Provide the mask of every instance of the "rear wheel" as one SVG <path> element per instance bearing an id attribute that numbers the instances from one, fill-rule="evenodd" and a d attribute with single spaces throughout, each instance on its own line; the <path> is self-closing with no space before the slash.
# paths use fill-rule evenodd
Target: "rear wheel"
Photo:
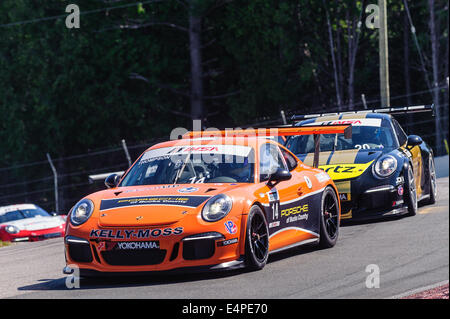
<path id="1" fill-rule="evenodd" d="M 246 232 L 246 242 L 245 259 L 247 267 L 252 270 L 260 270 L 266 265 L 269 251 L 269 233 L 266 219 L 261 209 L 257 206 L 253 206 L 248 214 Z"/>
<path id="2" fill-rule="evenodd" d="M 411 165 L 409 165 L 406 173 L 405 180 L 405 185 L 406 189 L 405 196 L 405 200 L 408 207 L 408 215 L 413 216 L 417 214 L 418 206 L 418 204 L 416 188 L 415 182 L 414 175 Z"/>
<path id="3" fill-rule="evenodd" d="M 320 239 L 319 246 L 322 248 L 328 248 L 332 247 L 336 244 L 339 233 L 340 216 L 339 215 L 339 204 L 336 193 L 334 191 L 331 187 L 327 187 L 324 191 L 322 196 L 322 200 L 320 222 Z"/>

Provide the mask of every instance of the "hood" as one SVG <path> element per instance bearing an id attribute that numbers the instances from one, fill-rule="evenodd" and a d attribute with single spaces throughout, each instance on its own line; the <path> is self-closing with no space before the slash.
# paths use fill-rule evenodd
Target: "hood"
<path id="1" fill-rule="evenodd" d="M 229 183 L 217 184 L 198 184 L 135 186 L 121 187 L 96 193 L 93 198 L 98 216 L 99 226 L 111 227 L 120 226 L 154 226 L 169 225 L 177 222 L 190 213 L 197 213 L 200 206 L 210 198 L 218 194 L 243 186 L 245 184 Z"/>
<path id="2" fill-rule="evenodd" d="M 18 227 L 20 230 L 33 231 L 48 229 L 58 227 L 64 224 L 65 220 L 62 217 L 58 216 L 41 217 L 37 217 L 29 218 L 11 221 L 4 223 L 4 225 L 12 225 Z"/>
<path id="3" fill-rule="evenodd" d="M 370 167 L 372 163 L 380 157 L 386 151 L 364 150 L 353 149 L 349 150 L 329 152 L 321 152 L 319 156 L 319 168 L 327 172 L 333 180 L 338 180 L 356 178 L 362 174 Z M 312 165 L 314 154 L 299 155 L 299 159 L 304 161 L 305 165 Z"/>

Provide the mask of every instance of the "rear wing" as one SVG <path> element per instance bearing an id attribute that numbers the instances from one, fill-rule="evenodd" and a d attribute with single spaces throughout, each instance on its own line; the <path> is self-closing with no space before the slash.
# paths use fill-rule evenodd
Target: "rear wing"
<path id="1" fill-rule="evenodd" d="M 405 114 L 423 112 L 427 112 L 431 111 L 434 117 L 434 104 L 430 105 L 423 105 L 400 107 L 394 107 L 377 109 L 367 110 L 353 111 L 337 113 L 324 113 L 301 115 L 293 115 L 291 118 L 292 121 L 298 121 L 305 120 L 313 118 L 328 116 L 335 116 L 353 114 L 362 114 L 375 113 L 398 114 Z"/>
<path id="2" fill-rule="evenodd" d="M 185 139 L 206 138 L 217 137 L 215 138 L 254 137 L 262 137 L 264 138 L 276 136 L 314 135 L 314 154 L 313 167 L 318 167 L 320 150 L 320 135 L 327 134 L 344 134 L 344 138 L 351 138 L 352 134 L 352 125 L 315 125 L 317 126 L 297 127 L 292 126 L 288 127 L 284 126 L 280 127 L 265 128 L 249 129 L 229 130 L 201 131 L 191 131 L 184 134 L 182 138 Z"/>

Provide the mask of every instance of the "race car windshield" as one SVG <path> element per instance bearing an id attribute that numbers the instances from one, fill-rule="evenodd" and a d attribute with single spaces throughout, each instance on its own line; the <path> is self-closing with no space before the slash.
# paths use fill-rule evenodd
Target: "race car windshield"
<path id="1" fill-rule="evenodd" d="M 206 183 L 252 183 L 254 180 L 254 150 L 250 147 L 239 147 L 236 150 L 226 147 L 207 146 L 209 147 L 178 147 L 151 150 L 146 152 L 125 177 L 120 186 L 152 185 L 165 184 L 183 184 Z"/>
<path id="2" fill-rule="evenodd" d="M 346 139 L 343 134 L 329 134 L 321 135 L 320 140 L 320 151 L 336 151 L 356 149 L 367 150 L 372 150 L 393 149 L 397 147 L 394 135 L 390 125 L 368 126 L 358 125 L 356 126 L 352 126 L 352 136 L 350 139 Z M 285 146 L 295 154 L 301 154 L 314 153 L 314 137 L 311 135 L 304 135 L 291 138 L 290 137 Z"/>
<path id="3" fill-rule="evenodd" d="M 43 217 L 50 217 L 51 215 L 42 209 L 38 207 L 34 209 L 26 209 L 10 211 L 0 215 L 0 224 L 12 221 L 24 219 L 28 218 Z"/>

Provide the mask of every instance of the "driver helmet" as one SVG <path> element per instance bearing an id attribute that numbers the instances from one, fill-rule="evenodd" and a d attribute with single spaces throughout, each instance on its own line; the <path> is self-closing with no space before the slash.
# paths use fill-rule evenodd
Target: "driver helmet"
<path id="1" fill-rule="evenodd" d="M 260 174 L 269 175 L 273 173 L 278 169 L 279 165 L 278 160 L 278 156 L 275 156 L 271 153 L 269 148 L 267 148 L 261 153 L 260 164 L 260 170 L 261 170 Z"/>
<path id="2" fill-rule="evenodd" d="M 230 173 L 238 177 L 242 180 L 248 178 L 251 172 L 250 168 L 249 167 L 249 162 L 247 157 L 246 156 L 242 162 L 233 161 L 232 163 L 228 164 L 229 166 Z"/>
<path id="3" fill-rule="evenodd" d="M 381 130 L 377 127 L 361 127 L 360 132 L 358 136 L 359 144 L 365 144 L 370 143 L 379 144 L 380 134 Z"/>

